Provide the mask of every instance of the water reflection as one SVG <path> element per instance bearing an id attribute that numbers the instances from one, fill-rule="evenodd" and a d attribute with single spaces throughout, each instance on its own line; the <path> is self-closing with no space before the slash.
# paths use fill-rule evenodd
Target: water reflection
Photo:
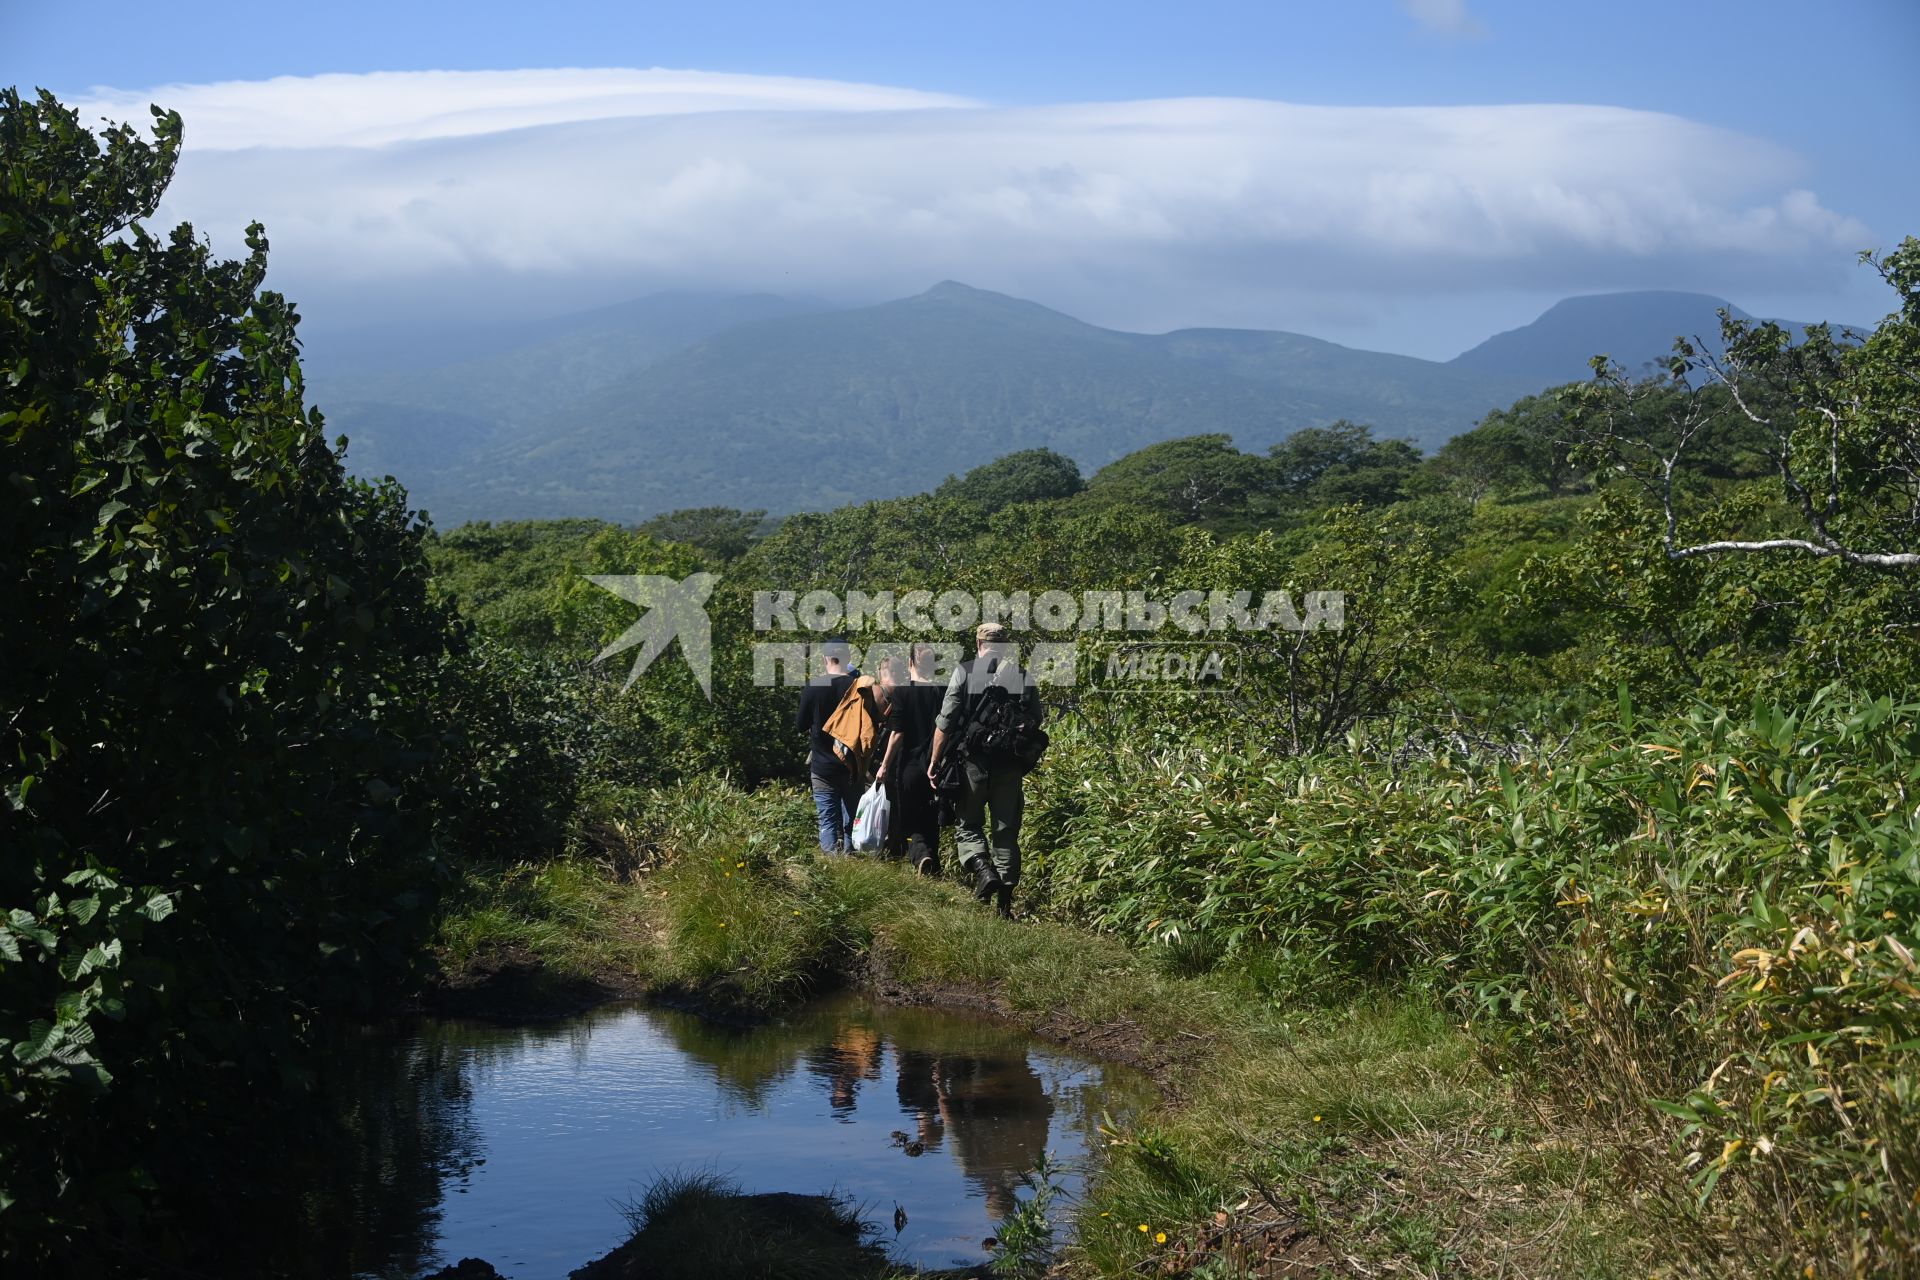
<path id="1" fill-rule="evenodd" d="M 830 1042 L 805 1053 L 807 1069 L 826 1082 L 829 1100 L 835 1119 L 848 1123 L 855 1108 L 860 1082 L 877 1080 L 881 1077 L 884 1045 L 880 1035 L 869 1027 L 849 1023 L 837 1029 Z"/>
<path id="2" fill-rule="evenodd" d="M 426 1020 L 401 1036 L 363 1038 L 343 1048 L 329 1085 L 349 1141 L 326 1158 L 298 1165 L 305 1228 L 262 1274 L 409 1277 L 464 1256 L 485 1257 L 516 1280 L 561 1277 L 625 1237 L 619 1205 L 666 1170 L 705 1168 L 733 1177 L 746 1191 L 841 1191 L 889 1224 L 895 1203 L 909 1210 L 909 1225 L 890 1244 L 899 1259 L 928 1266 L 979 1260 L 981 1240 L 1014 1208 L 1019 1177 L 1045 1151 L 1070 1163 L 1082 1158 L 1103 1107 L 1123 1114 L 1143 1096 L 1137 1081 L 1030 1043 L 1004 1027 L 970 1018 L 838 999 L 751 1032 L 719 1027 L 688 1015 L 636 1006 L 610 1006 L 561 1023 L 513 1027 Z"/>
<path id="3" fill-rule="evenodd" d="M 983 1193 L 990 1214 L 996 1220 L 1005 1218 L 1015 1207 L 1014 1189 L 1020 1176 L 1046 1151 L 1053 1106 L 1043 1082 L 1022 1056 L 985 1058 L 902 1049 L 899 1054 L 897 1090 L 901 1106 L 916 1118 L 917 1144 L 932 1150 L 951 1132 L 954 1158 Z"/>
<path id="4" fill-rule="evenodd" d="M 184 1274 L 330 1280 L 352 1275 L 412 1277 L 436 1264 L 441 1213 L 448 1185 L 468 1177 L 483 1163 L 483 1137 L 473 1120 L 468 1047 L 457 1032 L 428 1023 L 406 1037 L 356 1029 L 341 1030 L 322 1059 L 311 1106 L 213 1150 L 181 1151 L 179 1166 L 161 1174 L 197 1248 L 191 1258 L 163 1259 Z"/>
<path id="5" fill-rule="evenodd" d="M 899 1148 L 912 1157 L 939 1151 L 951 1132 L 951 1155 L 979 1191 L 995 1221 L 1012 1212 L 1018 1180 L 1047 1149 L 1055 1108 L 1049 1086 L 1030 1064 L 1027 1038 L 998 1024 L 918 1010 L 877 1010 L 862 1001 L 844 999 L 819 1005 L 779 1025 L 747 1034 L 700 1024 L 674 1027 L 676 1042 L 694 1058 L 714 1068 L 717 1080 L 740 1102 L 753 1109 L 764 1105 L 770 1085 L 787 1075 L 799 1044 L 798 1061 L 823 1086 L 833 1120 L 853 1124 L 863 1085 L 894 1078 L 894 1108 L 885 1119 L 905 1115 L 914 1125 Z M 1073 1091 L 1068 1105 L 1080 1111 L 1085 1083 L 1068 1074 L 1055 1083 Z M 1070 1135 L 1078 1142 L 1087 1130 L 1082 1125 Z"/>

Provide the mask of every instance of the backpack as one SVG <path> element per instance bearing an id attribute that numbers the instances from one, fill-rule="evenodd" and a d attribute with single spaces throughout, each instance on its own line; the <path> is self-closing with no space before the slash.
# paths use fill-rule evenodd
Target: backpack
<path id="1" fill-rule="evenodd" d="M 989 682 L 977 695 L 957 744 L 964 759 L 988 769 L 1012 767 L 1024 775 L 1037 766 L 1050 742 L 1049 737 L 1029 711 L 1025 698 L 1016 695 L 998 682 Z"/>

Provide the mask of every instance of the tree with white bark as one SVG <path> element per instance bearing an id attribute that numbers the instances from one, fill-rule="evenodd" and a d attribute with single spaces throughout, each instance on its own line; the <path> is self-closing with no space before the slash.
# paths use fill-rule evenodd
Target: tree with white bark
<path id="1" fill-rule="evenodd" d="M 1780 554 L 1835 559 L 1874 570 L 1920 570 L 1920 241 L 1910 237 L 1886 256 L 1861 255 L 1898 294 L 1899 307 L 1868 335 L 1812 325 L 1800 341 L 1778 323 L 1736 319 L 1724 311 L 1718 348 L 1695 338 L 1678 340 L 1664 378 L 1632 382 L 1619 367 L 1601 359 L 1571 421 L 1585 462 L 1639 488 L 1662 512 L 1662 548 L 1674 560 L 1744 554 Z M 1777 481 L 1778 500 L 1755 528 L 1714 530 L 1702 526 L 1694 503 L 1711 489 L 1707 477 L 1723 473 L 1729 455 L 1746 453 Z"/>

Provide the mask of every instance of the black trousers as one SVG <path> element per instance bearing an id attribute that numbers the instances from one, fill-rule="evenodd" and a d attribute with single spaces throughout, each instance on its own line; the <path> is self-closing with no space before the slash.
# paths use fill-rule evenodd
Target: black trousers
<path id="1" fill-rule="evenodd" d="M 892 809 L 887 851 L 891 857 L 907 859 L 914 866 L 927 857 L 938 858 L 938 814 L 934 794 L 926 776 L 925 755 L 915 755 L 889 777 L 887 789 Z"/>

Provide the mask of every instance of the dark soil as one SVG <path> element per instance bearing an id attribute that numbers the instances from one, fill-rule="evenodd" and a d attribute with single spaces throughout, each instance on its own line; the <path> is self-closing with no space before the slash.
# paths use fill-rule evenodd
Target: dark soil
<path id="1" fill-rule="evenodd" d="M 633 975 L 614 972 L 584 976 L 558 975 L 548 969 L 538 955 L 519 946 L 485 948 L 454 972 L 437 967 L 413 1001 L 411 1012 L 508 1022 L 537 1021 L 568 1017 L 609 1001 L 646 997 L 649 989 Z"/>
<path id="2" fill-rule="evenodd" d="M 567 1018 L 611 1001 L 636 1000 L 692 1013 L 718 1024 L 746 1029 L 767 1022 L 768 1016 L 726 1000 L 724 993 L 673 986 L 653 986 L 629 971 L 609 970 L 586 975 L 559 975 L 546 968 L 540 956 L 520 946 L 486 947 L 458 969 L 435 968 L 405 1012 L 506 1023 L 536 1022 Z"/>

